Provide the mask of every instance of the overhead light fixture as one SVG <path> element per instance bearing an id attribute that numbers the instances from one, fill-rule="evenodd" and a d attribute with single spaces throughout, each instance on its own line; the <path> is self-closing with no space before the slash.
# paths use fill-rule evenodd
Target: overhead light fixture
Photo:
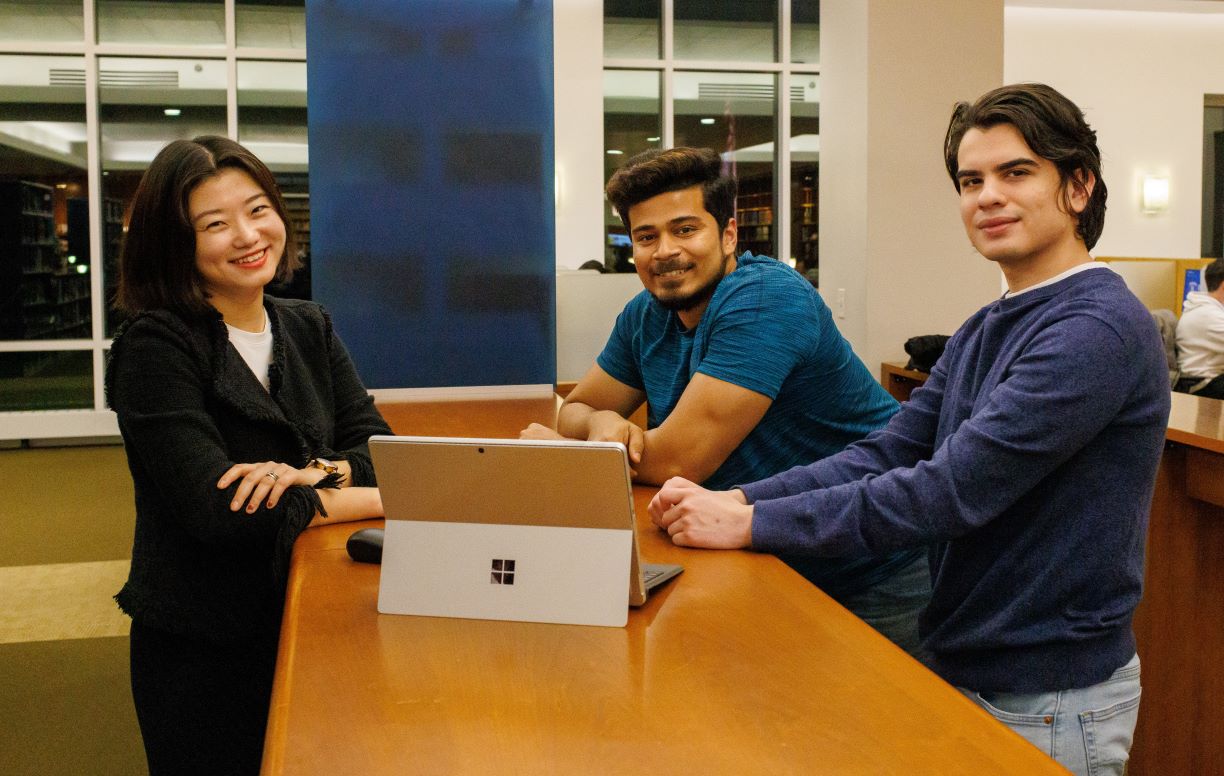
<path id="1" fill-rule="evenodd" d="M 623 155 L 624 151 L 617 149 L 610 149 L 605 152 L 609 155 Z"/>
<path id="2" fill-rule="evenodd" d="M 661 138 L 658 136 L 653 136 L 655 137 L 650 137 L 646 138 L 647 143 L 648 142 L 656 142 L 660 141 Z"/>
<path id="3" fill-rule="evenodd" d="M 711 117 L 708 117 L 700 119 L 700 123 L 704 125 L 713 125 L 717 119 Z"/>
<path id="4" fill-rule="evenodd" d="M 181 109 L 175 108 L 165 108 L 163 113 L 167 116 L 172 117 L 176 117 L 181 115 Z"/>
<path id="5" fill-rule="evenodd" d="M 1157 214 L 1167 211 L 1169 199 L 1169 178 L 1161 176 L 1145 176 L 1143 180 L 1142 199 L 1142 209 L 1145 214 Z"/>

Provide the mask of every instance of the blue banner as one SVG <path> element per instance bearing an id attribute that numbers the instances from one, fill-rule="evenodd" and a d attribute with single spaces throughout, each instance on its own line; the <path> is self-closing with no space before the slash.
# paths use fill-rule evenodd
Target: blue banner
<path id="1" fill-rule="evenodd" d="M 307 0 L 307 21 L 312 277 L 313 297 L 327 307 L 369 388 L 547 384 L 555 383 L 555 309 L 552 0 L 413 0 Z"/>

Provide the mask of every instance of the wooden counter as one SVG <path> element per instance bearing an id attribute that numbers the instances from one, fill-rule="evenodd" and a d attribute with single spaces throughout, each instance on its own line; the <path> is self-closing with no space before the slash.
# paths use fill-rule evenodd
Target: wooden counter
<path id="1" fill-rule="evenodd" d="M 630 615 L 627 628 L 606 628 L 379 615 L 376 610 L 379 567 L 352 563 L 342 547 L 357 523 L 309 530 L 298 540 L 294 555 L 264 759 L 264 774 L 672 773 L 1023 774 L 1066 772 L 770 555 L 678 549 L 649 523 L 645 508 L 654 489 L 636 489 L 641 552 L 647 561 L 683 564 L 687 570 Z M 479 409 L 450 404 L 469 418 L 451 427 L 435 406 L 388 410 L 386 415 L 399 433 L 473 433 L 512 436 L 525 417 L 547 409 L 490 405 Z"/>
<path id="2" fill-rule="evenodd" d="M 1135 615 L 1135 629 L 1142 666 L 1143 693 L 1129 776 L 1163 776 L 1167 774 L 1224 774 L 1224 722 L 1219 707 L 1224 691 L 1224 418 L 1222 401 L 1174 393 L 1166 447 L 1158 473 L 1148 534 L 1144 597 Z"/>

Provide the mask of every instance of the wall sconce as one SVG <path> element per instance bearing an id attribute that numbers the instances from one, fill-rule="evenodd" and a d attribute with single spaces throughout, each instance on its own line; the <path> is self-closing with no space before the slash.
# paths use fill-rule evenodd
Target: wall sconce
<path id="1" fill-rule="evenodd" d="M 1169 178 L 1159 176 L 1145 176 L 1143 180 L 1142 197 L 1142 212 L 1149 214 L 1163 213 L 1167 210 L 1169 198 Z"/>

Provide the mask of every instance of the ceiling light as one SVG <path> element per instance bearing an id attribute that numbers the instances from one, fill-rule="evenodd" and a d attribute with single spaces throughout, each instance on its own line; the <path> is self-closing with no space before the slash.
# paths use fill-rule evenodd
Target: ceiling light
<path id="1" fill-rule="evenodd" d="M 614 149 L 610 149 L 605 152 L 609 155 L 623 155 L 624 152 L 622 150 Z"/>
<path id="2" fill-rule="evenodd" d="M 647 137 L 646 140 L 648 142 L 658 142 L 661 138 L 657 136 L 653 136 L 655 137 Z"/>
<path id="3" fill-rule="evenodd" d="M 704 125 L 713 125 L 717 119 L 708 117 L 700 119 L 700 123 Z"/>
<path id="4" fill-rule="evenodd" d="M 164 108 L 164 115 L 171 117 L 176 117 L 181 115 L 181 109 L 175 108 Z"/>

